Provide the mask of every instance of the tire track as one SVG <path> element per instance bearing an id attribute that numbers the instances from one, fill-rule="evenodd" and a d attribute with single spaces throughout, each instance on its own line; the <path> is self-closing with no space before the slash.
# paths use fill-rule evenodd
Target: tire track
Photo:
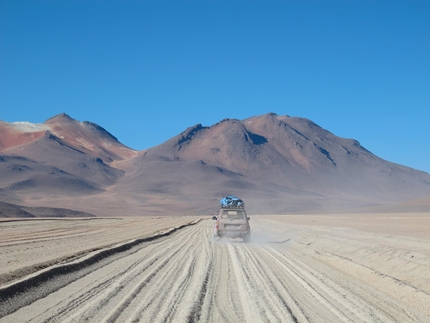
<path id="1" fill-rule="evenodd" d="M 307 243 L 295 243 L 287 236 L 282 237 L 283 243 L 244 243 L 231 240 L 215 242 L 211 239 L 212 220 L 197 223 L 155 240 L 143 242 L 128 249 L 114 254 L 66 278 L 57 288 L 53 289 L 49 280 L 29 292 L 38 294 L 33 301 L 0 318 L 0 323 L 19 322 L 246 322 L 290 322 L 294 323 L 319 322 L 425 322 L 425 317 L 418 314 L 400 302 L 358 281 L 345 273 L 328 266 L 318 259 L 324 259 L 319 250 Z M 264 225 L 265 233 L 270 232 L 271 223 Z M 283 233 L 275 225 L 272 230 Z"/>
<path id="2" fill-rule="evenodd" d="M 214 309 L 211 316 L 208 315 L 208 320 L 214 322 L 222 321 L 223 322 L 240 322 L 244 321 L 244 317 L 242 305 L 240 301 L 241 297 L 237 280 L 233 267 L 233 263 L 228 250 L 228 246 L 224 245 L 219 245 L 213 242 L 212 246 L 214 249 L 216 263 L 215 272 L 215 276 L 213 282 L 214 290 L 214 294 L 211 301 L 214 307 Z"/>
<path id="3" fill-rule="evenodd" d="M 147 246 L 151 249 L 158 244 L 158 239 L 164 240 L 170 235 L 175 233 L 176 231 L 187 227 L 187 225 L 182 225 L 177 227 L 156 236 L 140 239 L 98 252 L 91 256 L 77 262 L 55 266 L 44 271 L 39 274 L 0 290 L 0 317 L 12 313 L 19 308 L 26 306 L 61 289 L 86 276 L 100 267 L 106 266 L 124 257 L 124 254 L 132 254 L 136 252 L 136 246 L 142 245 L 141 249 Z M 122 277 L 119 273 L 116 277 Z M 121 279 L 126 279 L 126 275 Z M 151 244 L 152 240 L 156 242 Z M 20 296 L 25 294 L 25 297 Z"/>
<path id="4" fill-rule="evenodd" d="M 159 275 L 170 261 L 173 261 L 178 255 L 182 256 L 187 250 L 186 246 L 189 244 L 189 240 L 185 239 L 175 248 L 169 247 L 169 241 L 165 240 L 145 248 L 150 250 L 139 250 L 134 254 L 129 257 L 141 259 L 141 255 L 154 254 L 149 264 L 139 261 L 134 270 L 124 269 L 117 280 L 115 286 L 105 290 L 101 293 L 98 293 L 92 301 L 88 302 L 87 306 L 75 315 L 77 317 L 84 317 L 103 322 L 114 322 L 120 317 L 122 312 L 126 311 L 137 295 L 139 295 L 146 287 L 151 285 L 153 280 Z M 100 313 L 107 313 L 109 313 L 101 317 Z M 131 286 L 131 288 L 127 288 L 123 286 Z M 99 273 L 94 274 L 99 276 Z"/>

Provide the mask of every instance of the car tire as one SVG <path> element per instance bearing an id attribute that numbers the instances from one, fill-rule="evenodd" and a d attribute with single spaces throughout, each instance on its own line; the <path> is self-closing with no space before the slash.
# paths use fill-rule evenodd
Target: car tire
<path id="1" fill-rule="evenodd" d="M 246 243 L 250 242 L 251 234 L 249 231 L 244 237 L 243 235 L 243 242 Z"/>

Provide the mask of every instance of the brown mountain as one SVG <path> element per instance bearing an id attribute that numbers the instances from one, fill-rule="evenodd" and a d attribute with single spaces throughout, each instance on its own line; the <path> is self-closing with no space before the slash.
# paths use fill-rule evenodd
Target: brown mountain
<path id="1" fill-rule="evenodd" d="M 0 120 L 0 152 L 5 151 L 9 153 L 22 151 L 26 150 L 28 145 L 44 139 L 53 139 L 62 144 L 78 151 L 101 159 L 106 163 L 110 163 L 116 160 L 121 160 L 135 156 L 135 151 L 122 144 L 111 134 L 103 128 L 89 121 L 80 122 L 72 118 L 66 114 L 62 113 L 49 119 L 42 124 L 33 124 L 26 122 L 7 123 Z"/>
<path id="2" fill-rule="evenodd" d="M 25 122 L 12 123 L 0 122 L 0 197 L 3 201 L 16 203 L 35 200 L 43 200 L 48 197 L 55 199 L 84 197 L 102 192 L 112 185 L 124 174 L 123 170 L 114 167 L 115 163 L 134 156 L 136 152 L 120 143 L 117 139 L 104 129 L 97 125 L 90 122 L 80 122 L 64 114 L 53 117 L 42 124 L 32 124 Z"/>
<path id="3" fill-rule="evenodd" d="M 383 160 L 362 147 L 357 140 L 340 138 L 307 119 L 269 114 L 242 120 L 226 119 L 210 127 L 194 126 L 158 146 L 137 153 L 121 144 L 103 128 L 88 122 L 81 123 L 64 114 L 55 117 L 40 125 L 24 125 L 10 132 L 15 125 L 0 123 L 0 150 L 3 160 L 0 164 L 0 198 L 5 197 L 37 206 L 47 203 L 51 206 L 71 208 L 79 204 L 79 210 L 99 214 L 114 215 L 164 213 L 206 213 L 215 211 L 220 198 L 226 195 L 237 195 L 245 200 L 250 213 L 316 212 L 392 205 L 430 196 L 430 174 Z"/>
<path id="4" fill-rule="evenodd" d="M 361 146 L 357 140 L 339 138 L 307 119 L 281 116 L 271 113 L 239 121 L 226 119 L 210 127 L 197 125 L 160 145 L 150 149 L 136 157 L 128 171 L 131 174 L 121 179 L 115 187 L 115 191 L 125 191 L 132 196 L 138 192 L 141 199 L 151 197 L 151 201 L 167 199 L 173 211 L 176 205 L 170 201 L 178 200 L 194 212 L 205 212 L 220 197 L 230 194 L 241 196 L 254 212 L 288 212 L 329 210 L 363 206 L 391 204 L 430 195 L 430 174 L 389 162 L 379 158 Z M 170 206 L 165 203 L 160 208 Z"/>

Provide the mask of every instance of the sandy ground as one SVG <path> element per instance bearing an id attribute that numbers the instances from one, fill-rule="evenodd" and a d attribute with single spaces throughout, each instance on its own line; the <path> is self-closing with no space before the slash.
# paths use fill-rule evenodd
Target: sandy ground
<path id="1" fill-rule="evenodd" d="M 244 322 L 430 322 L 430 213 L 395 214 L 284 216 L 255 216 L 251 217 L 252 241 L 249 245 L 236 240 L 214 241 L 211 237 L 213 223 L 208 217 L 195 224 L 180 229 L 170 235 L 141 243 L 128 250 L 118 252 L 81 268 L 53 275 L 48 280 L 15 295 L 3 294 L 0 304 L 0 322 Z M 40 244 L 32 250 L 45 262 L 60 258 L 58 243 L 63 240 L 74 244 L 64 253 L 76 254 L 76 250 L 136 238 L 140 227 L 144 235 L 195 220 L 190 217 L 174 220 L 166 218 L 106 219 L 85 222 L 73 220 L 63 221 L 8 222 L 0 223 L 1 232 L 0 245 L 2 277 L 7 277 L 8 271 L 16 271 L 20 268 L 36 266 L 38 260 L 27 260 L 33 243 Z M 75 233 L 64 228 L 71 225 L 77 226 Z M 72 260 L 80 262 L 76 255 Z M 62 235 L 62 230 L 70 233 Z"/>
<path id="2" fill-rule="evenodd" d="M 0 219 L 0 286 L 7 283 L 59 262 L 69 261 L 82 256 L 90 252 L 115 245 L 124 241 L 151 236 L 166 229 L 194 221 L 196 217 L 156 217 L 130 218 L 91 218 L 73 219 L 69 218 L 53 219 L 21 219 L 11 220 L 6 218 Z"/>

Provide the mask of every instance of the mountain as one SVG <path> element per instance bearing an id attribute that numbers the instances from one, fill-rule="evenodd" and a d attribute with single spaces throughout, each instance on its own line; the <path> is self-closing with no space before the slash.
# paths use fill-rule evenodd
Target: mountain
<path id="1" fill-rule="evenodd" d="M 8 130 L 8 136 L 1 137 L 0 150 L 3 160 L 0 164 L 0 173 L 5 175 L 0 181 L 0 197 L 7 196 L 15 202 L 24 201 L 33 205 L 42 206 L 35 197 L 45 194 L 43 201 L 57 207 L 72 207 L 78 202 L 81 211 L 107 215 L 172 214 L 205 214 L 215 212 L 220 198 L 226 195 L 237 195 L 244 199 L 250 213 L 267 213 L 349 211 L 359 208 L 390 206 L 430 196 L 430 174 L 381 159 L 364 148 L 357 140 L 340 138 L 307 119 L 270 113 L 242 120 L 226 119 L 208 127 L 198 124 L 157 146 L 138 152 L 124 146 L 103 128 L 88 122 L 81 123 L 63 114 L 48 120 L 42 125 L 22 125 L 0 124 L 0 134 Z M 11 136 L 12 127 L 16 133 Z"/>
<path id="2" fill-rule="evenodd" d="M 120 143 L 116 138 L 100 126 L 90 122 L 80 122 L 65 114 L 60 114 L 48 120 L 42 124 L 33 124 L 26 122 L 7 123 L 0 120 L 0 200 L 14 203 L 49 198 L 76 198 L 80 196 L 84 197 L 102 192 L 115 183 L 120 177 L 124 175 L 124 171 L 115 167 L 115 163 L 134 156 L 136 152 Z"/>
<path id="3" fill-rule="evenodd" d="M 0 120 L 0 152 L 4 151 L 13 152 L 15 147 L 22 152 L 30 145 L 42 140 L 51 139 L 67 147 L 94 157 L 102 159 L 106 163 L 110 163 L 116 160 L 121 160 L 135 156 L 135 151 L 122 144 L 111 134 L 103 128 L 89 121 L 80 122 L 63 113 L 49 119 L 42 124 L 33 124 L 26 122 L 7 123 Z"/>
<path id="4" fill-rule="evenodd" d="M 135 192 L 141 192 L 144 198 L 159 196 L 190 205 L 190 211 L 205 212 L 220 197 L 230 194 L 241 196 L 255 212 L 295 212 L 345 209 L 366 206 L 392 204 L 430 195 L 430 174 L 383 160 L 362 147 L 358 141 L 338 137 L 307 119 L 278 115 L 270 113 L 242 120 L 226 119 L 210 127 L 204 127 L 198 124 L 158 146 L 152 148 L 134 158 L 133 164 L 128 171 L 130 175 L 121 179 L 115 189 L 128 192 L 131 196 Z"/>

